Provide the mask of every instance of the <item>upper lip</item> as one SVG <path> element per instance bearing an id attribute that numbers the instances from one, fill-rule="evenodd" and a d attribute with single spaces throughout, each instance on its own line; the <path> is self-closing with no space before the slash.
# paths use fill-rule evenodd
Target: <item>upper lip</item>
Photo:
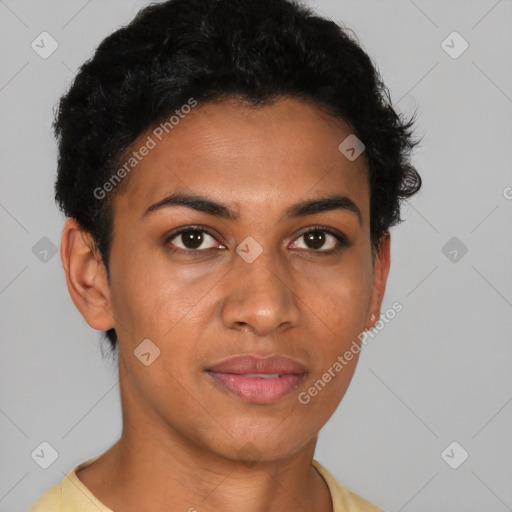
<path id="1" fill-rule="evenodd" d="M 299 362 L 293 359 L 283 355 L 260 356 L 252 354 L 242 354 L 236 356 L 230 357 L 208 368 L 207 371 L 222 373 L 229 373 L 242 375 L 245 374 L 277 374 L 281 375 L 288 374 L 302 374 L 306 373 L 305 367 Z"/>

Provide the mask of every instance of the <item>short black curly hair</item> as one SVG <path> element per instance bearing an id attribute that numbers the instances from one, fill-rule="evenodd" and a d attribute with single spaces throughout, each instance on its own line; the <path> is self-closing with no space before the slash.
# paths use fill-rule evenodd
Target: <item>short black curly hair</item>
<path id="1" fill-rule="evenodd" d="M 370 188 L 370 225 L 372 248 L 376 248 L 389 227 L 400 222 L 400 202 L 418 191 L 421 185 L 421 178 L 410 162 L 411 151 L 420 141 L 412 139 L 415 114 L 407 121 L 393 109 L 389 93 L 374 65 L 351 30 L 318 16 L 308 6 L 293 0 L 170 0 L 143 8 L 130 23 L 114 32 L 102 41 L 91 59 L 82 65 L 69 90 L 60 100 L 53 125 L 58 142 L 58 173 L 55 185 L 55 198 L 61 210 L 92 235 L 107 271 L 112 237 L 112 198 L 126 186 L 126 178 L 105 199 L 99 200 L 94 192 L 111 178 L 138 137 L 167 118 L 193 97 L 199 103 L 233 97 L 241 98 L 253 106 L 264 105 L 284 96 L 304 99 L 349 123 L 365 146 Z M 117 336 L 114 328 L 103 333 L 114 351 L 117 345 Z"/>

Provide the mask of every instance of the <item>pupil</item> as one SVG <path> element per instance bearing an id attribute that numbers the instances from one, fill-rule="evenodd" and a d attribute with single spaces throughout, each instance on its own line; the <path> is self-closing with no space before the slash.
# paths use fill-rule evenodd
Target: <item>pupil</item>
<path id="1" fill-rule="evenodd" d="M 196 230 L 192 231 L 187 231 L 186 233 L 182 233 L 182 242 L 187 248 L 194 249 L 198 248 L 201 244 L 203 240 L 203 233 L 199 231 Z"/>
<path id="2" fill-rule="evenodd" d="M 323 232 L 319 231 L 314 231 L 307 234 L 306 235 L 306 244 L 312 248 L 314 249 L 318 249 L 322 247 L 325 241 L 325 235 Z"/>

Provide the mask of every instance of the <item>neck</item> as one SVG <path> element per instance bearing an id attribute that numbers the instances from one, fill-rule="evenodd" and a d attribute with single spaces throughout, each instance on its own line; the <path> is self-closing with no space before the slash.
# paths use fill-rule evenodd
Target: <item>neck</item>
<path id="1" fill-rule="evenodd" d="M 253 462 L 228 459 L 198 445 L 155 417 L 156 413 L 148 408 L 141 417 L 139 409 L 130 406 L 128 398 L 121 388 L 123 404 L 123 432 L 120 440 L 96 461 L 78 473 L 80 479 L 100 501 L 113 510 L 124 512 L 166 512 L 173 510 L 192 512 L 212 512 L 220 510 L 224 512 L 265 512 L 272 509 L 287 512 L 302 510 L 316 510 L 322 512 L 332 512 L 332 504 L 328 487 L 311 463 L 317 440 L 316 435 L 298 451 L 286 458 Z M 135 416 L 128 411 L 139 410 Z"/>

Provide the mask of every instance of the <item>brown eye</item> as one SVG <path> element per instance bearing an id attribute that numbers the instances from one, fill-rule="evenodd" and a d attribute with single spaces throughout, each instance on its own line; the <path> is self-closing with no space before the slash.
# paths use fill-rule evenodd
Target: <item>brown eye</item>
<path id="1" fill-rule="evenodd" d="M 326 237 L 324 232 L 318 231 L 313 231 L 303 235 L 305 243 L 308 247 L 316 250 L 321 249 L 325 242 Z"/>
<path id="2" fill-rule="evenodd" d="M 326 229 L 315 228 L 315 229 L 302 233 L 292 245 L 292 248 L 299 249 L 310 249 L 317 252 L 328 252 L 333 251 L 347 245 L 346 239 L 340 234 L 339 235 Z M 300 240 L 304 240 L 302 244 L 298 244 Z"/>
<path id="3" fill-rule="evenodd" d="M 203 230 L 188 228 L 177 233 L 168 239 L 168 243 L 170 243 L 179 249 L 187 251 L 191 251 L 204 250 L 216 247 L 216 240 L 210 234 Z"/>

